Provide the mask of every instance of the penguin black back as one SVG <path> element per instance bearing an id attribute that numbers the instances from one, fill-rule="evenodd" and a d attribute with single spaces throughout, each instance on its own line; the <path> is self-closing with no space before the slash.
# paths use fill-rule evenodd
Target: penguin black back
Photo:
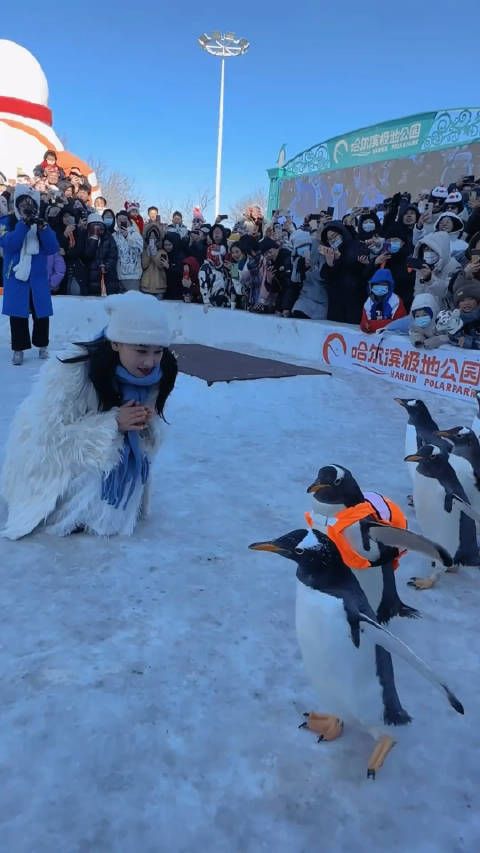
<path id="1" fill-rule="evenodd" d="M 433 444 L 448 454 L 449 450 L 449 444 L 438 435 L 439 427 L 431 415 L 426 405 L 422 400 L 402 398 L 393 398 L 404 408 L 408 415 L 408 422 L 415 427 L 417 435 L 418 445 L 429 444 Z"/>

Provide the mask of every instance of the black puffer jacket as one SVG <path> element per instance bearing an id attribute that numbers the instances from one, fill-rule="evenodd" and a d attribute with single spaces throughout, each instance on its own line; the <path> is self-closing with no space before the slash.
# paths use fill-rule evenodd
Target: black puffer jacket
<path id="1" fill-rule="evenodd" d="M 363 307 L 367 294 L 366 284 L 368 273 L 368 266 L 357 261 L 360 256 L 368 256 L 368 250 L 364 243 L 353 237 L 347 227 L 338 221 L 332 221 L 327 224 L 321 235 L 321 242 L 323 246 L 329 246 L 326 234 L 330 231 L 336 231 L 342 238 L 343 242 L 338 250 L 340 255 L 331 268 L 326 262 L 322 269 L 322 278 L 326 284 L 328 293 L 328 320 L 358 325 L 361 319 Z"/>
<path id="2" fill-rule="evenodd" d="M 118 292 L 117 267 L 118 252 L 114 238 L 110 233 L 106 232 L 99 241 L 87 235 L 82 240 L 82 245 L 79 252 L 79 257 L 85 268 L 85 275 L 84 282 L 88 295 L 95 296 L 100 295 L 101 271 L 101 265 L 105 267 L 104 279 L 108 295 L 109 294 Z"/>

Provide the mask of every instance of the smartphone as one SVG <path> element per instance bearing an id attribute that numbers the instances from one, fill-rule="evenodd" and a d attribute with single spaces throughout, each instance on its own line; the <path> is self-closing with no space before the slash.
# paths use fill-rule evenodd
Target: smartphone
<path id="1" fill-rule="evenodd" d="M 480 257 L 480 250 L 474 249 L 476 250 L 472 250 L 471 253 L 472 257 Z"/>
<path id="2" fill-rule="evenodd" d="M 424 262 L 418 258 L 412 256 L 408 257 L 406 262 L 407 266 L 407 269 L 422 270 L 424 265 Z"/>
<path id="3" fill-rule="evenodd" d="M 473 175 L 466 175 L 462 177 L 462 182 L 466 184 L 475 182 L 475 176 Z"/>
<path id="4" fill-rule="evenodd" d="M 219 215 L 218 219 L 219 221 L 223 221 L 228 219 L 228 215 L 222 214 L 223 215 Z"/>
<path id="5" fill-rule="evenodd" d="M 326 214 L 327 212 L 327 216 L 333 217 L 334 213 L 334 208 L 333 206 L 329 206 L 327 209 Z"/>

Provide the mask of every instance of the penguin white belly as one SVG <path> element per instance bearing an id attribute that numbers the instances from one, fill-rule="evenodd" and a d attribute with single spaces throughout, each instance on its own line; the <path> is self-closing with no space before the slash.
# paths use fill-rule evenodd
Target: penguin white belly
<path id="1" fill-rule="evenodd" d="M 405 457 L 416 453 L 418 448 L 417 439 L 417 435 L 415 427 L 411 424 L 407 422 L 405 437 Z M 415 467 L 410 463 L 406 463 L 408 466 L 410 476 L 413 486 L 415 483 Z"/>
<path id="2" fill-rule="evenodd" d="M 356 648 L 353 643 L 342 600 L 323 593 L 309 587 L 297 580 L 296 611 L 296 630 L 305 668 L 319 701 L 318 712 L 336 715 L 346 722 L 360 722 L 366 726 L 378 725 L 383 719 L 383 703 L 380 685 L 376 675 L 375 648 L 361 633 L 360 647 Z"/>
<path id="3" fill-rule="evenodd" d="M 472 468 L 469 462 L 461 457 L 450 454 L 449 459 L 450 464 L 454 469 L 456 474 L 460 482 L 464 489 L 468 499 L 473 507 L 480 512 L 480 492 L 476 486 L 475 480 Z"/>
<path id="4" fill-rule="evenodd" d="M 414 497 L 416 517 L 422 534 L 446 548 L 453 558 L 457 550 L 459 542 L 459 513 L 454 504 L 451 514 L 444 510 L 445 491 L 436 479 L 424 477 L 415 470 L 415 480 Z"/>
<path id="5" fill-rule="evenodd" d="M 477 413 L 474 418 L 471 427 L 472 430 L 478 439 L 480 440 L 480 417 Z"/>

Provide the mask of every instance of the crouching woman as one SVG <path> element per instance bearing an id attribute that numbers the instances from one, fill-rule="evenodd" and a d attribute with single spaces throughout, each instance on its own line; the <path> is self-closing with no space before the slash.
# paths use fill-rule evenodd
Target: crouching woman
<path id="1" fill-rule="evenodd" d="M 176 359 L 168 348 L 169 336 L 164 307 L 155 297 L 133 291 L 108 297 L 103 301 L 109 320 L 101 336 L 94 341 L 73 347 L 71 352 L 48 364 L 41 372 L 36 385 L 15 415 L 7 442 L 1 485 L 2 494 L 8 505 L 8 519 L 2 533 L 5 538 L 18 539 L 40 527 L 53 534 L 63 536 L 78 532 L 107 536 L 133 533 L 138 519 L 147 512 L 151 462 L 161 443 L 165 404 L 174 386 L 177 373 Z"/>

